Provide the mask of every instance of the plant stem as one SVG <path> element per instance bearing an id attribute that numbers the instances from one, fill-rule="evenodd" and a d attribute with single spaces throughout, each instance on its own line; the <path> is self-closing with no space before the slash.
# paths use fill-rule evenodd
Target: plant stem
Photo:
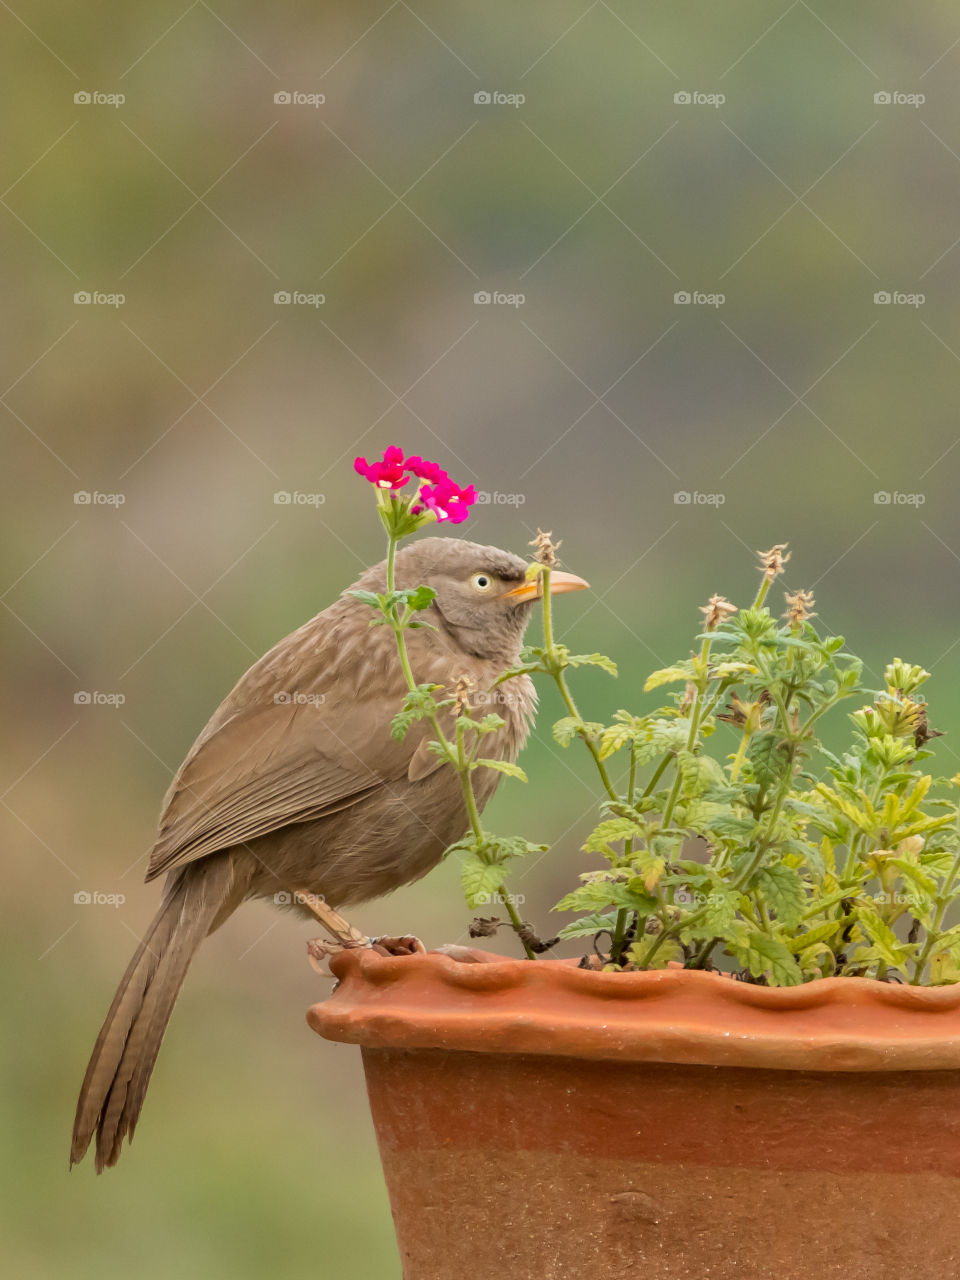
<path id="1" fill-rule="evenodd" d="M 484 835 L 464 743 L 464 725 L 458 724 L 456 728 L 456 745 L 451 744 L 444 733 L 436 711 L 428 713 L 428 720 L 439 742 L 444 745 L 451 760 L 456 758 L 456 766 L 471 831 L 478 843 L 483 841 Z M 412 671 L 406 644 L 404 619 L 399 616 L 396 605 L 392 605 L 388 619 L 395 636 L 402 669 L 409 691 L 414 693 L 418 686 Z M 505 885 L 501 883 L 498 892 L 510 918 L 512 926 L 523 946 L 527 960 L 537 960 L 536 954 L 521 934 L 524 924 L 508 894 Z M 395 590 L 395 567 L 397 539 L 390 535 L 387 559 L 387 591 L 392 594 Z"/>
<path id="2" fill-rule="evenodd" d="M 618 912 L 611 947 L 610 957 L 612 962 L 619 963 L 622 956 L 627 932 L 629 928 L 630 918 L 633 913 L 630 908 L 620 908 Z M 636 752 L 631 742 L 630 762 L 627 791 L 627 801 L 631 806 L 634 802 L 636 771 Z M 625 840 L 623 857 L 625 862 L 629 862 L 633 849 L 633 840 L 631 836 Z"/>
<path id="3" fill-rule="evenodd" d="M 960 871 L 960 850 L 958 850 L 938 897 L 938 904 L 932 928 L 929 932 L 922 950 L 917 958 L 915 972 L 910 985 L 919 985 L 925 967 L 938 942 L 946 910 L 952 899 L 952 890 Z"/>
<path id="4" fill-rule="evenodd" d="M 692 752 L 696 743 L 700 725 L 700 714 L 708 680 L 708 664 L 711 642 L 708 637 L 702 641 L 699 662 L 701 670 L 698 682 L 697 698 L 691 713 L 691 720 L 687 743 L 687 751 Z M 682 784 L 682 772 L 678 766 L 672 788 L 662 815 L 661 829 L 668 827 Z"/>
<path id="5" fill-rule="evenodd" d="M 568 687 L 564 670 L 559 666 L 554 643 L 550 587 L 550 568 L 543 565 L 540 577 L 542 588 L 542 603 L 545 667 L 554 680 L 568 713 L 578 724 L 578 733 L 590 752 L 608 797 L 615 801 L 619 800 L 597 746 L 585 730 L 585 723 Z"/>

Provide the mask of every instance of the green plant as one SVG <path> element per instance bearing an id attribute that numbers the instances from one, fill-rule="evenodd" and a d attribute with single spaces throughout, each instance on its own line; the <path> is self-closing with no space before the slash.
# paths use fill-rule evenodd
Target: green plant
<path id="1" fill-rule="evenodd" d="M 587 664 L 617 675 L 614 662 L 600 654 L 574 655 L 556 638 L 549 587 L 557 550 L 549 534 L 539 533 L 530 574 L 541 576 L 543 641 L 526 649 L 518 666 L 502 673 L 498 683 L 522 672 L 554 681 L 567 712 L 552 728 L 561 748 L 580 741 L 600 780 L 600 820 L 582 848 L 602 860 L 553 909 L 579 916 L 560 931 L 560 939 L 591 939 L 586 967 L 655 970 L 677 962 L 691 968 L 732 967 L 744 981 L 789 986 L 833 974 L 932 984 L 960 980 L 960 925 L 948 924 L 949 909 L 960 894 L 960 776 L 936 780 L 925 769 L 933 736 L 920 690 L 930 673 L 896 659 L 886 668 L 882 689 L 864 688 L 861 661 L 846 651 L 842 637 L 820 635 L 814 624 L 812 592 L 786 593 L 786 614 L 776 619 L 765 602 L 789 555 L 782 543 L 761 554 L 762 582 L 749 608 L 738 608 L 719 595 L 710 598 L 694 655 L 649 675 L 645 691 L 680 685 L 670 702 L 642 714 L 620 709 L 608 725 L 583 718 L 570 686 L 569 673 Z M 512 862 L 546 845 L 484 832 L 472 797 L 472 771 L 489 766 L 526 780 L 518 767 L 482 758 L 482 737 L 500 724 L 499 717 L 473 715 L 467 692 L 416 684 L 406 656 L 404 630 L 422 625 L 433 595 L 425 588 L 397 592 L 391 574 L 397 542 L 433 516 L 423 504 L 380 487 L 377 498 L 388 537 L 388 593 L 367 600 L 394 631 L 410 692 L 393 725 L 400 734 L 418 717 L 430 720 L 436 749 L 460 775 L 471 830 L 447 852 L 461 856 L 468 904 L 502 900 L 530 958 L 547 947 L 519 917 L 504 884 Z M 840 755 L 828 751 L 819 738 L 822 719 L 844 702 L 866 696 L 870 701 L 849 715 L 852 739 Z M 440 715 L 453 708 L 453 738 L 443 732 Z M 487 933 L 497 922 L 481 921 L 476 932 Z"/>

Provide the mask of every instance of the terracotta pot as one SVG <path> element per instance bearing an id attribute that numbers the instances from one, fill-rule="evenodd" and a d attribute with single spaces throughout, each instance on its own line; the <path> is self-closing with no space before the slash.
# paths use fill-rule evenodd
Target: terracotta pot
<path id="1" fill-rule="evenodd" d="M 309 1025 L 328 1039 L 360 1044 L 406 1280 L 558 1280 L 576 1277 L 802 1280 L 829 1275 L 851 1280 L 946 1280 L 960 1275 L 960 987 L 915 988 L 850 978 L 821 980 L 798 988 L 770 989 L 680 969 L 631 974 L 595 974 L 559 961 L 516 962 L 480 953 L 485 963 L 459 963 L 439 953 L 393 958 L 353 950 L 330 964 L 340 982 L 331 998 L 308 1011 Z"/>

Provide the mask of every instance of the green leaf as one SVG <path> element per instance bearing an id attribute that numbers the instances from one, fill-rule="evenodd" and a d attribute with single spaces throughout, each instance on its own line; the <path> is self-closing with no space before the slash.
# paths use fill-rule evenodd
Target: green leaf
<path id="1" fill-rule="evenodd" d="M 345 593 L 374 608 L 381 609 L 381 599 L 376 593 L 360 589 L 354 589 Z"/>
<path id="2" fill-rule="evenodd" d="M 411 611 L 416 612 L 422 611 L 428 608 L 436 597 L 437 593 L 435 589 L 426 585 L 421 585 L 416 588 L 403 593 L 407 604 Z"/>
<path id="3" fill-rule="evenodd" d="M 559 937 L 563 939 L 574 939 L 594 935 L 603 931 L 612 931 L 616 926 L 617 912 L 603 912 L 590 914 L 566 925 L 559 932 Z"/>
<path id="4" fill-rule="evenodd" d="M 632 890 L 640 892 L 654 893 L 657 886 L 665 873 L 666 859 L 647 850 L 641 850 L 631 856 L 632 864 L 638 873 L 636 880 L 629 882 Z"/>
<path id="5" fill-rule="evenodd" d="M 646 894 L 633 892 L 625 882 L 613 882 L 597 881 L 583 884 L 560 900 L 552 910 L 557 911 L 586 911 L 590 912 L 603 911 L 611 907 L 626 908 L 637 911 L 644 915 L 652 914 L 657 908 L 656 899 Z"/>
<path id="6" fill-rule="evenodd" d="M 490 758 L 481 758 L 471 763 L 471 768 L 485 767 L 499 772 L 508 776 L 516 778 L 523 782 L 527 782 L 528 778 L 523 769 L 515 763 L 509 761 Z"/>
<path id="7" fill-rule="evenodd" d="M 562 747 L 567 747 L 577 735 L 580 723 L 577 718 L 568 716 L 560 719 L 554 723 L 552 732 L 554 740 Z"/>
<path id="8" fill-rule="evenodd" d="M 710 830 L 717 835 L 737 842 L 742 845 L 748 844 L 756 833 L 759 824 L 754 818 L 739 817 L 727 811 L 718 813 L 710 819 Z"/>
<path id="9" fill-rule="evenodd" d="M 755 674 L 757 670 L 755 666 L 747 662 L 731 661 L 725 661 L 709 665 L 709 679 L 727 679 L 735 675 L 750 674 Z"/>
<path id="10" fill-rule="evenodd" d="M 782 746 L 782 737 L 778 732 L 766 731 L 753 735 L 748 750 L 748 756 L 753 769 L 753 777 L 761 786 L 769 787 L 777 783 L 783 776 L 789 764 L 789 758 Z"/>
<path id="11" fill-rule="evenodd" d="M 776 863 L 770 866 L 762 868 L 756 877 L 754 884 L 759 894 L 775 912 L 780 923 L 790 930 L 799 924 L 807 905 L 806 895 L 802 879 L 796 870 L 782 863 Z"/>
<path id="12" fill-rule="evenodd" d="M 893 929 L 876 912 L 863 907 L 857 907 L 857 922 L 861 930 L 869 940 L 877 954 L 888 966 L 900 967 L 908 958 L 914 948 L 900 941 Z"/>
<path id="13" fill-rule="evenodd" d="M 644 965 L 644 955 L 649 949 L 649 940 L 645 938 L 634 942 L 628 949 L 627 956 L 638 967 L 642 966 L 646 969 L 653 970 L 665 969 L 673 962 L 682 962 L 684 958 L 682 948 L 675 938 L 669 938 L 659 945 L 650 965 Z"/>
<path id="14" fill-rule="evenodd" d="M 513 836 L 509 837 L 502 837 L 486 834 L 481 848 L 494 859 L 503 862 L 513 858 L 523 857 L 533 853 L 545 852 L 549 849 L 549 845 L 540 843 L 531 842 L 522 837 Z"/>
<path id="15" fill-rule="evenodd" d="M 802 973 L 796 959 L 784 943 L 767 937 L 752 929 L 743 922 L 739 922 L 727 939 L 735 957 L 753 976 L 766 978 L 771 985 L 780 986 L 799 985 L 802 981 Z"/>
<path id="16" fill-rule="evenodd" d="M 644 692 L 649 692 L 654 689 L 670 683 L 693 680 L 695 675 L 692 662 L 686 661 L 654 672 L 647 678 L 644 684 Z"/>
<path id="17" fill-rule="evenodd" d="M 703 887 L 692 894 L 689 902 L 681 902 L 682 891 L 674 895 L 674 901 L 684 906 L 691 917 L 699 917 L 689 925 L 681 919 L 679 923 L 679 935 L 685 943 L 725 936 L 735 923 L 739 898 L 727 887 L 704 879 Z"/>
<path id="18" fill-rule="evenodd" d="M 583 655 L 566 655 L 566 666 L 577 667 L 588 665 L 598 667 L 614 677 L 618 676 L 618 669 L 616 663 L 607 656 L 597 653 Z"/>
<path id="19" fill-rule="evenodd" d="M 825 922 L 815 926 L 803 933 L 786 941 L 787 948 L 794 954 L 798 954 L 814 945 L 826 942 L 834 937 L 844 925 L 844 920 L 834 920 Z"/>
<path id="20" fill-rule="evenodd" d="M 610 852 L 609 845 L 635 837 L 640 829 L 633 818 L 622 818 L 605 819 L 591 832 L 582 846 L 584 852 L 606 854 Z"/>
<path id="21" fill-rule="evenodd" d="M 553 738 L 562 747 L 568 746 L 573 739 L 578 736 L 594 738 L 602 733 L 604 726 L 596 722 L 582 722 L 575 717 L 565 717 L 555 722 L 553 729 Z"/>
<path id="22" fill-rule="evenodd" d="M 464 858 L 461 868 L 461 883 L 468 905 L 473 908 L 490 903 L 503 884 L 504 868 L 501 864 L 487 862 L 473 854 Z"/>

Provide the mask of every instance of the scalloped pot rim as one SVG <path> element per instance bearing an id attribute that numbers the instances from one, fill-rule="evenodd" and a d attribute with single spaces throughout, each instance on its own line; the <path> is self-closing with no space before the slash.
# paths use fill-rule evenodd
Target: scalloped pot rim
<path id="1" fill-rule="evenodd" d="M 329 966 L 339 982 L 331 997 L 308 1010 L 308 1024 L 324 1038 L 374 1048 L 428 1049 L 817 1071 L 943 1070 L 960 1068 L 960 986 L 915 987 L 858 978 L 829 978 L 790 988 L 771 988 L 736 982 L 721 975 L 680 969 L 618 974 L 583 970 L 566 960 L 515 960 L 471 950 L 468 964 L 438 952 L 389 958 L 368 950 L 350 950 L 335 956 Z"/>

